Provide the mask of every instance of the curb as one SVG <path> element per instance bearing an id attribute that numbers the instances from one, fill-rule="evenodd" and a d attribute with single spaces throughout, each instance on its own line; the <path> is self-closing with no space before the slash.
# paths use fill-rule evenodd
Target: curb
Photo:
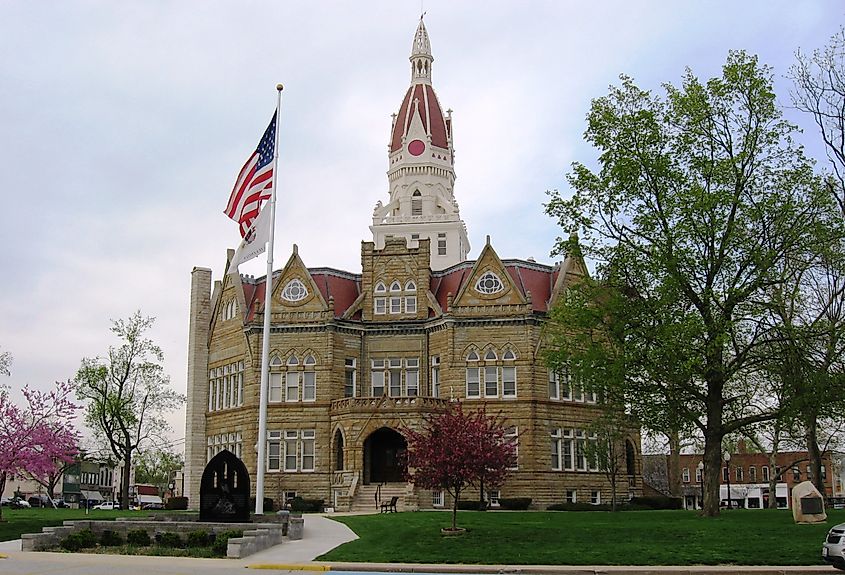
<path id="1" fill-rule="evenodd" d="M 323 572 L 331 570 L 331 566 L 327 565 L 307 564 L 250 564 L 245 567 L 249 569 L 278 570 L 297 571 L 314 571 Z"/>

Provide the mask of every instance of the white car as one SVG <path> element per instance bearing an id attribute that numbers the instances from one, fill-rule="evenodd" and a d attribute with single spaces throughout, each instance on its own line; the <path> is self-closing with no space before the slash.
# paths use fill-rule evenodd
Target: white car
<path id="1" fill-rule="evenodd" d="M 827 562 L 839 569 L 845 570 L 845 523 L 834 526 L 830 529 L 823 545 L 822 552 L 822 558 Z"/>
<path id="2" fill-rule="evenodd" d="M 119 509 L 119 507 L 115 505 L 115 503 L 111 501 L 106 501 L 92 507 L 92 509 L 105 510 L 112 510 Z"/>

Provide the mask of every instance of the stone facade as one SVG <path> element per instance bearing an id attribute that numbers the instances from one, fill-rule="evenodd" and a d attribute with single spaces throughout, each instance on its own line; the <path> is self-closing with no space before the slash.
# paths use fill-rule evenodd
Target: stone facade
<path id="1" fill-rule="evenodd" d="M 543 362 L 546 314 L 571 283 L 587 273 L 583 260 L 574 256 L 555 266 L 520 260 L 501 260 L 488 239 L 475 261 L 466 260 L 465 232 L 452 196 L 451 115 L 447 119 L 426 95 L 427 106 L 409 113 L 408 94 L 392 129 L 390 158 L 391 176 L 390 204 L 397 218 L 407 209 L 420 211 L 407 235 L 373 229 L 374 241 L 361 243 L 361 274 L 328 268 L 308 268 L 295 247 L 283 269 L 273 273 L 267 425 L 268 437 L 257 437 L 263 320 L 267 298 L 265 279 L 229 274 L 211 286 L 210 272 L 197 267 L 192 281 L 188 395 L 186 495 L 195 507 L 202 467 L 223 447 L 240 456 L 252 474 L 256 468 L 256 442 L 266 440 L 265 495 L 279 501 L 295 495 L 323 500 L 338 510 L 354 508 L 369 486 L 386 483 L 402 494 L 400 509 L 429 508 L 449 501 L 402 482 L 403 429 L 419 427 L 426 416 L 448 408 L 450 402 L 462 401 L 465 409 L 484 406 L 489 414 L 501 414 L 518 438 L 518 467 L 498 492 L 499 497 L 532 497 L 535 509 L 570 498 L 604 503 L 610 496 L 610 482 L 582 456 L 588 428 L 601 409 L 594 396 L 570 382 L 564 374 L 550 374 Z M 625 441 L 629 458 L 617 493 L 624 498 L 642 493 L 639 430 L 631 430 Z M 419 84 L 431 90 L 428 36 L 421 22 L 414 43 L 411 95 Z M 451 198 L 453 231 L 462 238 L 456 246 L 436 233 L 444 221 L 437 214 L 437 202 Z M 412 175 L 418 179 L 405 187 L 395 183 Z M 415 191 L 425 190 L 422 203 L 414 206 Z M 401 150 L 415 142 L 418 148 L 404 155 Z M 431 144 L 434 160 L 422 152 Z"/>

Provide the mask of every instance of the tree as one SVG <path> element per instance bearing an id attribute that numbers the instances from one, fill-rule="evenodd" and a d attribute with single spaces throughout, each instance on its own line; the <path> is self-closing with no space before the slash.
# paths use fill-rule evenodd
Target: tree
<path id="1" fill-rule="evenodd" d="M 165 448 L 155 448 L 139 452 L 135 464 L 135 479 L 137 483 L 155 485 L 158 489 L 159 495 L 163 496 L 172 477 L 172 472 L 182 469 L 184 465 L 184 458 L 181 454 L 170 451 Z"/>
<path id="2" fill-rule="evenodd" d="M 810 55 L 803 53 L 799 50 L 796 56 L 797 62 L 790 70 L 790 75 L 794 83 L 794 88 L 791 94 L 793 104 L 800 110 L 812 116 L 819 130 L 833 174 L 829 185 L 836 187 L 836 196 L 843 214 L 845 214 L 845 29 L 840 28 L 823 50 L 816 50 Z"/>
<path id="3" fill-rule="evenodd" d="M 12 357 L 9 351 L 0 352 L 0 375 L 10 375 L 10 370 L 12 361 Z"/>
<path id="4" fill-rule="evenodd" d="M 510 438 L 506 437 L 506 429 L 497 418 L 488 416 L 483 408 L 471 413 L 464 413 L 461 403 L 454 403 L 447 412 L 432 416 L 425 421 L 421 432 L 407 428 L 409 477 L 417 486 L 428 489 L 445 489 L 453 498 L 452 531 L 457 530 L 456 517 L 461 493 L 470 485 L 484 481 L 488 486 L 495 487 L 503 484 L 514 462 L 515 446 Z"/>
<path id="5" fill-rule="evenodd" d="M 73 426 L 73 420 L 77 407 L 71 401 L 69 397 L 73 390 L 72 382 L 58 382 L 55 388 L 46 393 L 26 387 L 22 390 L 26 405 L 22 408 L 13 403 L 7 390 L 0 390 L 0 494 L 4 490 L 7 477 L 11 475 L 26 475 L 43 476 L 54 471 L 57 462 L 71 461 L 78 450 L 78 435 Z M 0 519 L 2 519 L 2 508 L 0 508 Z"/>
<path id="6" fill-rule="evenodd" d="M 607 95 L 592 102 L 585 138 L 600 150 L 598 171 L 576 162 L 568 178 L 575 194 L 568 199 L 553 191 L 546 212 L 557 218 L 562 229 L 582 231 L 584 255 L 599 262 L 599 276 L 611 282 L 605 299 L 582 298 L 581 310 L 611 304 L 611 313 L 566 314 L 589 321 L 572 326 L 575 337 L 562 350 L 587 380 L 602 382 L 606 367 L 596 359 L 604 356 L 612 359 L 613 373 L 605 384 L 619 387 L 628 403 L 638 406 L 640 412 L 660 411 L 665 406 L 699 429 L 704 439 L 705 486 L 704 515 L 715 516 L 719 511 L 719 474 L 723 438 L 751 424 L 777 417 L 777 411 L 737 400 L 756 392 L 747 386 L 763 381 L 750 377 L 759 366 L 759 352 L 767 331 L 759 316 L 769 306 L 773 288 L 789 282 L 794 271 L 793 262 L 819 257 L 827 245 L 838 245 L 845 235 L 835 202 L 792 137 L 797 128 L 783 120 L 773 94 L 771 71 L 743 52 L 730 52 L 721 76 L 702 83 L 688 70 L 680 87 L 665 84 L 665 99 L 640 89 L 627 77 Z M 610 344 L 600 334 L 609 328 L 621 345 Z M 558 240 L 557 253 L 573 248 L 573 241 Z"/>
<path id="7" fill-rule="evenodd" d="M 595 461 L 600 472 L 604 474 L 611 486 L 611 510 L 615 512 L 617 508 L 618 483 L 621 476 L 626 472 L 627 465 L 625 439 L 630 430 L 634 428 L 628 416 L 618 409 L 607 409 L 603 414 L 594 420 L 589 429 L 590 438 L 586 441 L 584 452 L 588 460 Z"/>
<path id="8" fill-rule="evenodd" d="M 106 358 L 84 358 L 75 379 L 77 396 L 86 402 L 85 421 L 99 437 L 100 441 L 106 442 L 116 458 L 123 463 L 123 475 L 121 479 L 121 506 L 128 509 L 129 497 L 129 475 L 135 451 L 154 439 L 161 441 L 170 428 L 163 415 L 184 403 L 184 397 L 169 387 L 169 379 L 162 366 L 163 356 L 161 349 L 144 334 L 154 324 L 154 318 L 142 316 L 138 311 L 128 319 L 114 321 L 111 330 L 122 343 L 110 347 Z"/>

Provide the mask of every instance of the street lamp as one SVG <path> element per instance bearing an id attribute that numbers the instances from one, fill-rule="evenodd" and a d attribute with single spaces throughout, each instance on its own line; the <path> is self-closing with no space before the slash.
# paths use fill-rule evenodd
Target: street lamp
<path id="1" fill-rule="evenodd" d="M 728 509 L 732 508 L 731 490 L 730 483 L 730 471 L 729 464 L 731 457 L 731 453 L 727 451 L 723 454 L 726 465 L 727 477 L 727 485 L 728 505 Z"/>
<path id="2" fill-rule="evenodd" d="M 700 508 L 703 509 L 704 493 L 704 488 L 703 481 L 704 477 L 703 475 L 704 465 L 703 461 L 699 461 L 697 467 L 699 474 L 699 480 L 700 484 L 701 496 Z"/>

